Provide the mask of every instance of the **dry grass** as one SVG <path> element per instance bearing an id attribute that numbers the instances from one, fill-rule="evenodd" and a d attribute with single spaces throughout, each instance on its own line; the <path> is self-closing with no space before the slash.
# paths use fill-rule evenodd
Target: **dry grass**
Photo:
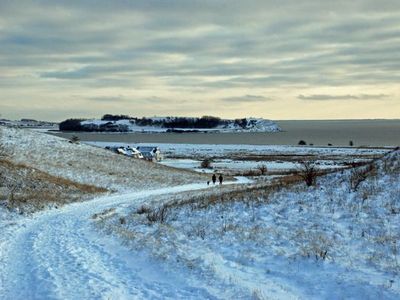
<path id="1" fill-rule="evenodd" d="M 241 185 L 235 186 L 224 186 L 219 189 L 214 189 L 197 192 L 182 198 L 180 194 L 176 195 L 174 198 L 164 201 L 158 201 L 163 204 L 150 207 L 149 204 L 140 206 L 136 211 L 137 214 L 146 214 L 149 222 L 153 223 L 157 222 L 162 223 L 166 221 L 166 216 L 170 214 L 179 207 L 190 206 L 192 210 L 199 209 L 207 209 L 213 206 L 221 203 L 238 202 L 249 202 L 268 201 L 269 195 L 274 192 L 282 188 L 286 188 L 293 185 L 297 184 L 303 180 L 298 174 L 291 174 L 277 179 L 270 183 L 262 183 L 255 186 L 245 186 Z M 163 214 L 159 213 L 165 210 L 167 213 Z"/>
<path id="2" fill-rule="evenodd" d="M 9 155 L 9 154 L 3 142 L 3 138 L 4 132 L 3 134 L 3 129 L 0 125 L 0 159 L 4 159 L 8 157 Z"/>
<path id="3" fill-rule="evenodd" d="M 141 190 L 149 188 L 173 186 L 195 182 L 207 181 L 207 176 L 198 173 L 172 168 L 146 161 L 123 156 L 104 149 L 83 144 L 74 144 L 65 139 L 27 130 L 8 129 L 6 145 L 10 151 L 14 152 L 13 161 L 23 163 L 38 169 L 53 176 L 66 178 L 72 181 L 77 181 L 81 183 L 120 191 L 131 190 Z"/>
<path id="4" fill-rule="evenodd" d="M 94 186 L 77 183 L 67 179 L 53 176 L 36 169 L 20 163 L 16 163 L 3 158 L 0 162 L 0 184 L 1 188 L 0 198 L 5 201 L 9 208 L 18 208 L 30 211 L 40 210 L 49 204 L 63 204 L 81 200 L 81 199 L 94 194 L 105 193 L 106 189 Z"/>

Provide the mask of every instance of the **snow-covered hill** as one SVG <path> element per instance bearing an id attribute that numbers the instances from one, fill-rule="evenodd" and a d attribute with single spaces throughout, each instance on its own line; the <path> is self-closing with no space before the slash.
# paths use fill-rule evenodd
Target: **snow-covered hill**
<path id="1" fill-rule="evenodd" d="M 247 118 L 239 120 L 220 120 L 220 124 L 213 127 L 189 127 L 179 127 L 179 118 L 172 118 L 168 117 L 162 118 L 146 118 L 146 123 L 149 125 L 144 125 L 142 119 L 125 119 L 113 121 L 95 119 L 83 121 L 81 123 L 82 127 L 81 131 L 100 131 L 123 132 L 276 132 L 281 130 L 277 124 L 270 120 L 255 118 Z M 194 122 L 199 119 L 193 118 L 183 118 L 188 121 Z M 170 124 L 178 124 L 175 126 Z"/>
<path id="2" fill-rule="evenodd" d="M 189 183 L 206 181 L 202 175 L 178 170 L 142 160 L 125 157 L 100 148 L 82 144 L 74 144 L 65 139 L 45 134 L 34 130 L 9 128 L 3 127 L 0 141 L 11 155 L 10 159 L 16 164 L 23 164 L 54 176 L 85 184 L 91 185 L 107 189 L 111 191 L 118 191 L 152 189 Z"/>
<path id="3" fill-rule="evenodd" d="M 145 205 L 135 204 L 121 212 L 116 211 L 95 220 L 97 224 L 108 234 L 113 233 L 132 249 L 132 253 L 144 252 L 179 274 L 183 273 L 186 280 L 206 288 L 208 295 L 199 297 L 229 299 L 236 298 L 247 299 L 400 299 L 400 152 L 396 151 L 370 165 L 343 171 L 320 177 L 314 187 L 308 187 L 303 183 L 284 186 L 285 181 L 281 181 L 276 187 L 263 187 L 221 194 L 204 194 L 157 198 Z"/>

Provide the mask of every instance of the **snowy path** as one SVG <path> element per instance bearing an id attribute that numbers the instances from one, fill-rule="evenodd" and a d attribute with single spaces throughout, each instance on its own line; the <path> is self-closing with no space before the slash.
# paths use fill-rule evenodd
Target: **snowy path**
<path id="1" fill-rule="evenodd" d="M 102 197 L 91 201 L 71 204 L 60 209 L 41 212 L 31 217 L 18 220 L 16 225 L 3 227 L 0 239 L 0 299 L 91 299 L 95 298 L 116 299 L 152 298 L 156 299 L 175 298 L 213 298 L 202 285 L 190 282 L 185 278 L 171 273 L 161 265 L 153 263 L 144 256 L 136 257 L 112 238 L 99 235 L 93 227 L 91 220 L 93 214 L 101 212 L 108 208 L 122 209 L 136 201 L 152 196 L 204 189 L 205 184 L 192 184 L 168 188 Z M 234 183 L 245 183 L 244 179 Z"/>

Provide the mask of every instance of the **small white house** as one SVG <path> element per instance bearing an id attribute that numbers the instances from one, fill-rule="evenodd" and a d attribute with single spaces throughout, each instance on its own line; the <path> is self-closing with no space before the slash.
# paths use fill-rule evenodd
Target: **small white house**
<path id="1" fill-rule="evenodd" d="M 111 148 L 113 147 L 106 147 L 106 149 L 112 150 L 119 154 L 135 158 L 142 159 L 144 158 L 140 151 L 139 151 L 136 149 L 129 146 L 125 147 L 121 146 L 122 147 Z"/>
<path id="2" fill-rule="evenodd" d="M 151 160 L 149 161 L 154 161 L 158 162 L 162 160 L 162 155 L 160 149 L 156 146 L 138 146 L 137 149 L 143 155 L 144 159 Z"/>
<path id="3" fill-rule="evenodd" d="M 125 148 L 126 154 L 127 156 L 131 156 L 131 157 L 143 159 L 144 157 L 140 151 L 135 148 L 133 148 L 129 146 Z"/>

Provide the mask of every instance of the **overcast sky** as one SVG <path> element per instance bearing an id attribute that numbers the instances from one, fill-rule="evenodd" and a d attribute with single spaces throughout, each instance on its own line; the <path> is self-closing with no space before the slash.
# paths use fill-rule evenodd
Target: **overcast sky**
<path id="1" fill-rule="evenodd" d="M 172 115 L 189 116 L 213 115 L 232 118 L 249 116 L 282 119 L 400 118 L 400 1 L 369 0 L 335 1 L 248 1 L 169 0 L 150 1 L 107 0 L 87 1 L 22 1 L 0 0 L 0 113 L 3 118 L 31 117 L 40 119 L 61 120 L 71 117 L 98 117 L 106 113 L 128 114 L 134 116 Z"/>

